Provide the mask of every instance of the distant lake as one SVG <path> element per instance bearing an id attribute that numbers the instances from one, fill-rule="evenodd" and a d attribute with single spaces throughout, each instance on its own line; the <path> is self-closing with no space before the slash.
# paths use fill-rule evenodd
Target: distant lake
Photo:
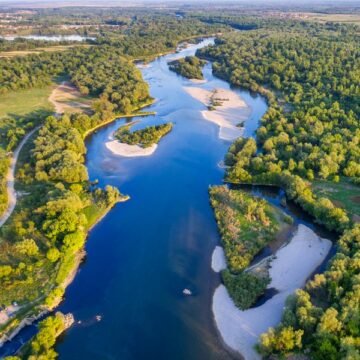
<path id="1" fill-rule="evenodd" d="M 35 40 L 52 41 L 56 42 L 63 41 L 77 41 L 79 42 L 87 40 L 94 40 L 97 38 L 93 37 L 89 37 L 77 35 L 52 35 L 48 36 L 42 35 L 26 35 L 24 36 L 0 36 L 1 39 L 6 39 L 4 40 L 12 41 L 16 39 L 26 39 Z"/>

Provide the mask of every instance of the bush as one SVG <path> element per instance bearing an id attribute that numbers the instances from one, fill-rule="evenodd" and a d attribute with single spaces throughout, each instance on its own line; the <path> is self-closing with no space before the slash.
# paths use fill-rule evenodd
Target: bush
<path id="1" fill-rule="evenodd" d="M 248 272 L 244 272 L 240 274 L 235 275 L 231 274 L 229 270 L 224 270 L 221 275 L 224 283 L 232 298 L 234 302 L 241 310 L 245 310 L 252 306 L 261 295 L 264 294 L 266 288 L 271 279 L 267 278 L 262 278 L 254 275 Z"/>

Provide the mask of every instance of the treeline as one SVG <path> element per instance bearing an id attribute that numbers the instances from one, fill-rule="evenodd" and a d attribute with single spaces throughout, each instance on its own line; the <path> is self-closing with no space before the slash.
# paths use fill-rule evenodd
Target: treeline
<path id="1" fill-rule="evenodd" d="M 13 40 L 7 40 L 0 38 L 0 50 L 5 52 L 10 51 L 26 51 L 33 50 L 39 48 L 45 48 L 49 47 L 58 46 L 74 45 L 79 44 L 79 42 L 71 41 L 60 41 L 38 40 L 18 37 Z"/>
<path id="2" fill-rule="evenodd" d="M 95 111 L 112 111 L 116 113 L 123 113 L 127 114 L 150 99 L 149 90 L 147 83 L 143 81 L 141 73 L 133 64 L 123 58 L 120 50 L 106 46 L 104 47 L 95 47 L 80 52 L 79 56 L 72 57 L 67 64 L 68 68 L 67 72 L 70 74 L 72 82 L 76 85 L 82 94 L 90 94 L 101 98 L 94 104 Z"/>
<path id="3" fill-rule="evenodd" d="M 304 31 L 291 31 L 285 32 L 261 30 L 228 36 L 218 41 L 216 46 L 199 50 L 198 55 L 214 59 L 213 70 L 215 74 L 229 80 L 232 84 L 263 93 L 268 99 L 270 107 L 257 132 L 257 142 L 262 146 L 262 154 L 258 156 L 258 168 L 279 173 L 286 171 L 312 180 L 316 177 L 338 181 L 341 174 L 359 181 L 360 173 L 360 155 L 359 151 L 360 127 L 359 115 L 360 111 L 360 88 L 358 79 L 360 75 L 360 49 L 358 45 L 359 39 L 351 28 L 344 32 L 326 31 L 318 24 L 319 36 L 312 37 Z"/>
<path id="4" fill-rule="evenodd" d="M 115 132 L 115 136 L 120 142 L 125 143 L 131 145 L 138 145 L 145 148 L 150 146 L 159 142 L 161 138 L 167 134 L 171 131 L 173 127 L 173 123 L 164 124 L 146 127 L 146 128 L 134 131 L 135 132 L 130 132 L 130 126 L 125 126 L 121 127 Z"/>
<path id="5" fill-rule="evenodd" d="M 97 43 L 110 45 L 117 48 L 123 54 L 133 58 L 144 58 L 153 56 L 175 50 L 178 43 L 184 40 L 217 33 L 225 29 L 227 27 L 218 24 L 214 25 L 207 24 L 196 19 L 186 18 L 176 18 L 174 14 L 170 13 L 154 14 L 149 15 L 148 13 L 134 17 L 130 25 L 121 33 L 126 36 L 119 36 L 119 33 L 115 33 L 110 31 L 103 31 L 101 35 L 97 39 Z"/>
<path id="6" fill-rule="evenodd" d="M 3 94 L 12 91 L 37 87 L 42 87 L 51 83 L 52 78 L 64 71 L 63 61 L 64 53 L 43 53 L 38 55 L 29 55 L 25 57 L 5 58 L 0 58 L 0 94 Z"/>
<path id="7" fill-rule="evenodd" d="M 221 236 L 222 243 L 227 261 L 228 268 L 222 272 L 222 276 L 223 282 L 237 306 L 243 310 L 248 308 L 255 303 L 258 297 L 263 294 L 270 279 L 267 275 L 244 271 L 250 264 L 255 255 L 267 245 L 271 241 L 275 239 L 278 232 L 285 222 L 291 222 L 291 218 L 279 212 L 269 205 L 266 201 L 237 190 L 230 190 L 225 186 L 214 186 L 209 189 L 211 204 L 213 208 Z"/>
<path id="8" fill-rule="evenodd" d="M 169 62 L 169 69 L 175 72 L 180 75 L 185 77 L 189 79 L 199 79 L 199 80 L 203 79 L 202 67 L 206 64 L 206 61 L 200 59 L 195 56 L 187 56 L 183 58 Z"/>

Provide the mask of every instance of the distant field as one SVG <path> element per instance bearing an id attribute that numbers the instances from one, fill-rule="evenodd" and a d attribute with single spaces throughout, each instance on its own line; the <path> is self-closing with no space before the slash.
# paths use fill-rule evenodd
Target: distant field
<path id="1" fill-rule="evenodd" d="M 74 47 L 80 47 L 78 46 L 84 47 L 88 47 L 93 46 L 88 44 L 81 45 L 75 44 L 77 45 L 52 46 L 50 47 L 38 48 L 30 50 L 7 51 L 0 52 L 0 57 L 7 58 L 11 58 L 17 56 L 25 56 L 31 54 L 38 54 L 44 52 L 52 52 L 63 51 L 68 50 Z"/>
<path id="2" fill-rule="evenodd" d="M 324 196 L 329 198 L 334 204 L 343 208 L 347 210 L 350 214 L 354 215 L 354 219 L 357 221 L 360 221 L 360 187 L 353 184 L 346 180 L 343 180 L 338 183 L 335 183 L 327 181 L 319 181 L 313 181 L 313 189 L 316 194 L 320 196 Z"/>
<path id="3" fill-rule="evenodd" d="M 316 21 L 325 22 L 338 22 L 347 23 L 360 24 L 360 13 L 358 14 L 329 14 L 309 13 L 304 13 L 303 15 L 307 17 L 308 19 Z"/>
<path id="4" fill-rule="evenodd" d="M 43 88 L 36 88 L 24 90 L 13 92 L 8 93 L 1 96 L 0 109 L 0 119 L 7 116 L 18 115 L 24 115 L 32 112 L 36 110 L 53 110 L 53 105 L 49 102 L 48 98 L 52 91 L 54 86 L 50 85 Z"/>

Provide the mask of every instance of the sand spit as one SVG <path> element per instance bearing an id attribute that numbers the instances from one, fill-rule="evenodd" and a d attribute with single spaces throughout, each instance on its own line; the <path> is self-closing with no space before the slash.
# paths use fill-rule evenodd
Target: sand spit
<path id="1" fill-rule="evenodd" d="M 297 232 L 288 244 L 278 250 L 275 257 L 271 258 L 269 274 L 270 272 L 271 282 L 268 287 L 277 289 L 279 293 L 260 306 L 255 308 L 243 311 L 239 310 L 234 304 L 229 295 L 225 287 L 221 285 L 216 289 L 213 299 L 213 311 L 216 324 L 225 343 L 231 348 L 241 353 L 246 360 L 256 360 L 261 358 L 254 348 L 260 335 L 265 332 L 270 327 L 276 326 L 280 322 L 287 297 L 297 289 L 303 287 L 307 279 L 326 257 L 332 245 L 329 240 L 320 238 L 309 228 L 303 225 L 299 225 Z"/>
<path id="2" fill-rule="evenodd" d="M 212 259 L 211 266 L 214 272 L 219 272 L 227 268 L 226 260 L 223 248 L 220 246 L 216 246 L 214 250 L 212 255 Z"/>
<path id="3" fill-rule="evenodd" d="M 207 80 L 205 79 L 196 79 L 192 78 L 194 79 L 190 79 L 188 80 L 195 84 L 202 84 L 207 83 Z"/>
<path id="4" fill-rule="evenodd" d="M 124 143 L 120 143 L 120 142 L 116 140 L 112 140 L 105 143 L 106 148 L 116 155 L 126 157 L 130 157 L 149 156 L 153 154 L 156 150 L 158 145 L 157 144 L 153 144 L 152 146 L 145 148 L 140 147 L 142 146 L 136 145 L 129 145 Z"/>
<path id="5" fill-rule="evenodd" d="M 249 118 L 251 110 L 240 96 L 235 92 L 231 90 L 221 89 L 215 89 L 212 91 L 196 87 L 184 87 L 184 90 L 193 97 L 208 107 L 211 103 L 211 98 L 215 99 L 219 99 L 219 105 L 216 105 L 214 110 L 203 110 L 202 114 L 205 119 L 214 123 L 220 127 L 219 132 L 219 138 L 226 140 L 232 141 L 243 135 L 244 129 L 245 128 L 237 126 Z"/>

